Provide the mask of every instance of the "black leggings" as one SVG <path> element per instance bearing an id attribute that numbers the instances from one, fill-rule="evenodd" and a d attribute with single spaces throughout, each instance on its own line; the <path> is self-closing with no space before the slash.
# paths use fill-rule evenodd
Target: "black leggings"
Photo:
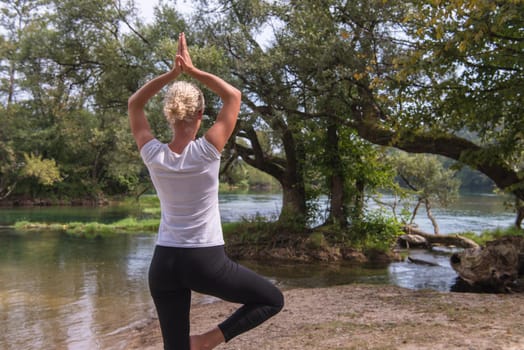
<path id="1" fill-rule="evenodd" d="M 282 309 L 284 302 L 282 293 L 272 283 L 248 269 L 232 261 L 226 256 L 223 246 L 219 246 L 204 248 L 180 248 L 156 246 L 149 271 L 149 286 L 156 308 L 164 342 L 164 349 L 185 350 L 190 350 L 189 341 L 190 323 L 189 316 L 192 290 L 200 293 L 214 296 L 230 302 L 245 304 L 218 326 L 222 332 L 226 341 L 259 325 L 277 313 Z"/>

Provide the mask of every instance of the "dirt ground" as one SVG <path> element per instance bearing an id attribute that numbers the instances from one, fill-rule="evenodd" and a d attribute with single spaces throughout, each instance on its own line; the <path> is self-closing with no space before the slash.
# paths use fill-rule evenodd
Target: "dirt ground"
<path id="1" fill-rule="evenodd" d="M 392 286 L 366 285 L 348 285 L 336 287 L 312 289 L 295 289 L 284 292 L 286 304 L 282 312 L 259 327 L 234 339 L 230 342 L 219 346 L 218 350 L 337 349 L 375 349 L 388 350 L 392 349 L 413 350 L 465 349 L 478 350 L 524 350 L 524 294 L 489 294 L 445 293 L 433 291 L 414 291 Z M 238 306 L 220 301 L 212 304 L 194 306 L 192 310 L 192 333 L 199 333 L 216 325 Z M 127 336 L 129 349 L 145 349 L 150 350 L 163 349 L 157 321 L 153 318 L 147 325 L 132 329 Z"/>

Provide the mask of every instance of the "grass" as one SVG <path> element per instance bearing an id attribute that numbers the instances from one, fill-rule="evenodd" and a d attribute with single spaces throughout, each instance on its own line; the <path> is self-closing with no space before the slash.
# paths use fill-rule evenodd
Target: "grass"
<path id="1" fill-rule="evenodd" d="M 524 236 L 524 230 L 516 228 L 515 225 L 507 228 L 500 228 L 493 230 L 488 230 L 484 231 L 479 234 L 472 232 L 466 232 L 459 235 L 470 239 L 480 245 L 485 245 L 487 242 L 502 238 L 502 237 L 513 236 Z"/>
<path id="2" fill-rule="evenodd" d="M 138 220 L 135 218 L 128 218 L 110 224 L 106 224 L 95 222 L 73 222 L 65 224 L 31 222 L 25 221 L 17 222 L 14 227 L 19 231 L 38 230 L 60 231 L 71 235 L 83 237 L 94 238 L 107 236 L 119 233 L 135 233 L 139 232 L 152 233 L 156 233 L 158 229 L 159 223 L 159 219 L 150 219 Z"/>

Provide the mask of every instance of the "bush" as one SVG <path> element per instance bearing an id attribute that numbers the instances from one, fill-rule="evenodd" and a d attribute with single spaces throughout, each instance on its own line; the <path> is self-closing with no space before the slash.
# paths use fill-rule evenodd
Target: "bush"
<path id="1" fill-rule="evenodd" d="M 225 239 L 239 242 L 256 244 L 269 239 L 275 233 L 275 224 L 270 222 L 265 218 L 260 216 L 256 216 L 250 219 L 245 219 L 239 222 L 223 224 L 223 231 Z"/>
<path id="2" fill-rule="evenodd" d="M 350 244 L 354 247 L 359 247 L 364 250 L 375 249 L 382 251 L 386 251 L 390 250 L 397 240 L 398 236 L 403 233 L 402 226 L 391 217 L 387 216 L 381 212 L 371 212 L 362 220 L 355 223 L 351 226 L 351 235 Z"/>

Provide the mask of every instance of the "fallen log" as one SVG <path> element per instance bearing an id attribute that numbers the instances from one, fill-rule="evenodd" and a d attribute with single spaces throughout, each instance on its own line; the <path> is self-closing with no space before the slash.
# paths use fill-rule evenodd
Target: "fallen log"
<path id="1" fill-rule="evenodd" d="M 416 258 L 410 257 L 407 258 L 408 262 L 420 265 L 431 266 L 435 266 L 433 267 L 439 266 L 439 264 L 432 262 Z"/>
<path id="2" fill-rule="evenodd" d="M 511 291 L 513 286 L 517 285 L 519 276 L 524 275 L 524 237 L 520 237 L 512 236 L 499 239 L 486 243 L 486 247 L 468 248 L 463 251 L 452 254 L 450 261 L 452 267 L 458 274 L 463 281 L 473 286 L 484 286 L 499 292 L 507 291 Z"/>
<path id="3" fill-rule="evenodd" d="M 404 242 L 409 246 L 424 246 L 428 248 L 434 245 L 438 245 L 453 246 L 461 248 L 477 248 L 480 246 L 470 239 L 457 235 L 438 235 L 426 233 L 420 230 L 409 225 L 405 225 L 403 229 L 406 235 L 400 236 L 400 240 Z M 418 236 L 424 239 L 416 241 L 413 236 Z"/>

